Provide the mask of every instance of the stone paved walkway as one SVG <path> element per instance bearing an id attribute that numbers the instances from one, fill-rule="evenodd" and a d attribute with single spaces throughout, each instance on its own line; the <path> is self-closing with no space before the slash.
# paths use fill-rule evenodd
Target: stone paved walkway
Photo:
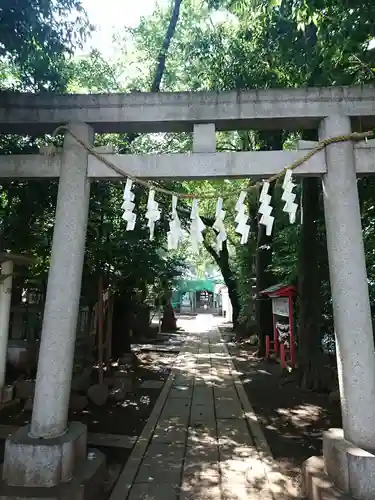
<path id="1" fill-rule="evenodd" d="M 260 500 L 288 497 L 281 494 L 284 489 L 282 479 L 275 468 L 272 456 L 232 362 L 212 317 L 203 316 L 189 322 L 190 333 L 177 359 L 175 366 L 147 423 L 127 463 L 111 496 L 111 500 Z"/>

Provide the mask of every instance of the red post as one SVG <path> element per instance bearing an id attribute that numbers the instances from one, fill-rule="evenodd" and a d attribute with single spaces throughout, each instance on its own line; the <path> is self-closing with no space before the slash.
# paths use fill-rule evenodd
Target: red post
<path id="1" fill-rule="evenodd" d="M 268 334 L 266 337 L 266 359 L 270 358 L 269 357 L 270 347 L 270 338 Z"/>
<path id="2" fill-rule="evenodd" d="M 293 320 L 293 299 L 291 295 L 290 294 L 288 298 L 289 304 L 289 329 L 290 351 L 290 358 L 291 368 L 295 368 L 295 345 L 294 341 Z"/>
<path id="3" fill-rule="evenodd" d="M 277 353 L 279 352 L 279 348 L 278 333 L 276 325 L 276 318 L 274 314 L 273 315 L 273 319 L 274 337 L 274 349 L 275 353 Z"/>
<path id="4" fill-rule="evenodd" d="M 285 350 L 285 346 L 283 342 L 281 343 L 280 344 L 280 359 L 281 365 L 283 369 L 286 368 Z"/>

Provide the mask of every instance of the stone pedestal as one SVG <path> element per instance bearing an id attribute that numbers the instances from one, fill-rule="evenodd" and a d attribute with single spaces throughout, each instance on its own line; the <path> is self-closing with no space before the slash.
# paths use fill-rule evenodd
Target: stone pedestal
<path id="1" fill-rule="evenodd" d="M 375 455 L 358 447 L 346 440 L 342 429 L 331 429 L 323 434 L 323 457 L 313 457 L 305 462 L 303 470 L 304 495 L 310 500 L 350 499 L 365 500 L 373 500 L 375 496 Z"/>
<path id="2" fill-rule="evenodd" d="M 59 437 L 48 439 L 39 439 L 31 438 L 29 434 L 30 426 L 21 428 L 7 439 L 6 443 L 0 488 L 0 500 L 38 498 L 80 500 L 88 498 L 90 500 L 103 498 L 103 486 L 106 472 L 104 455 L 96 450 L 87 450 L 87 436 L 86 427 L 82 424 L 74 422 L 68 425 L 67 431 Z"/>

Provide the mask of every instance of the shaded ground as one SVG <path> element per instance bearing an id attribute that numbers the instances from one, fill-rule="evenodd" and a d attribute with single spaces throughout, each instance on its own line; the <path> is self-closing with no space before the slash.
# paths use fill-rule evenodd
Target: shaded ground
<path id="1" fill-rule="evenodd" d="M 103 406 L 97 406 L 90 401 L 88 406 L 84 410 L 70 413 L 69 420 L 79 421 L 87 425 L 88 432 L 95 433 L 118 434 L 130 436 L 139 436 L 149 416 L 162 389 L 162 383 L 160 388 L 149 388 L 145 389 L 140 387 L 143 381 L 159 381 L 164 382 L 168 377 L 171 367 L 175 360 L 177 353 L 165 352 L 155 352 L 150 350 L 137 352 L 137 366 L 132 374 L 133 388 L 131 392 L 127 392 L 125 400 L 120 402 L 109 401 Z M 106 455 L 109 473 L 108 484 L 108 494 L 131 453 L 131 449 L 102 446 L 95 446 Z M 24 426 L 31 421 L 31 411 L 25 411 L 23 403 L 0 411 L 0 425 Z M 3 461 L 4 441 L 0 443 L 0 461 Z M 161 341 L 148 339 L 148 344 L 160 345 Z M 167 336 L 163 340 L 168 341 Z"/>
<path id="2" fill-rule="evenodd" d="M 83 411 L 70 413 L 70 420 L 79 421 L 87 425 L 89 432 L 96 432 L 129 435 L 139 435 L 159 395 L 161 388 L 155 389 L 141 389 L 140 384 L 146 380 L 156 380 L 165 381 L 176 356 L 175 353 L 146 352 L 138 354 L 139 364 L 135 372 L 134 388 L 132 392 L 128 392 L 124 401 L 117 402 L 109 401 L 103 406 L 97 406 L 91 402 Z M 22 404 L 3 410 L 0 414 L 0 424 L 23 426 L 30 422 L 31 416 L 31 411 L 25 411 Z"/>
<path id="3" fill-rule="evenodd" d="M 235 366 L 273 454 L 280 467 L 281 471 L 298 480 L 302 462 L 311 456 L 322 454 L 322 432 L 331 427 L 341 427 L 341 413 L 339 403 L 330 403 L 327 395 L 301 390 L 295 381 L 291 381 L 281 377 L 280 366 L 275 363 L 257 359 L 252 349 L 242 349 L 228 342 L 228 348 Z"/>

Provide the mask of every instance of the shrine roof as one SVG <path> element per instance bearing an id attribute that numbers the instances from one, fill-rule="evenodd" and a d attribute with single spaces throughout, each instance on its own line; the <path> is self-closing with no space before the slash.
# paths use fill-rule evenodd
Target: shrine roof
<path id="1" fill-rule="evenodd" d="M 266 295 L 272 298 L 273 297 L 284 297 L 297 294 L 296 293 L 296 287 L 293 285 L 285 283 L 279 283 L 261 291 L 260 294 L 262 295 Z"/>

